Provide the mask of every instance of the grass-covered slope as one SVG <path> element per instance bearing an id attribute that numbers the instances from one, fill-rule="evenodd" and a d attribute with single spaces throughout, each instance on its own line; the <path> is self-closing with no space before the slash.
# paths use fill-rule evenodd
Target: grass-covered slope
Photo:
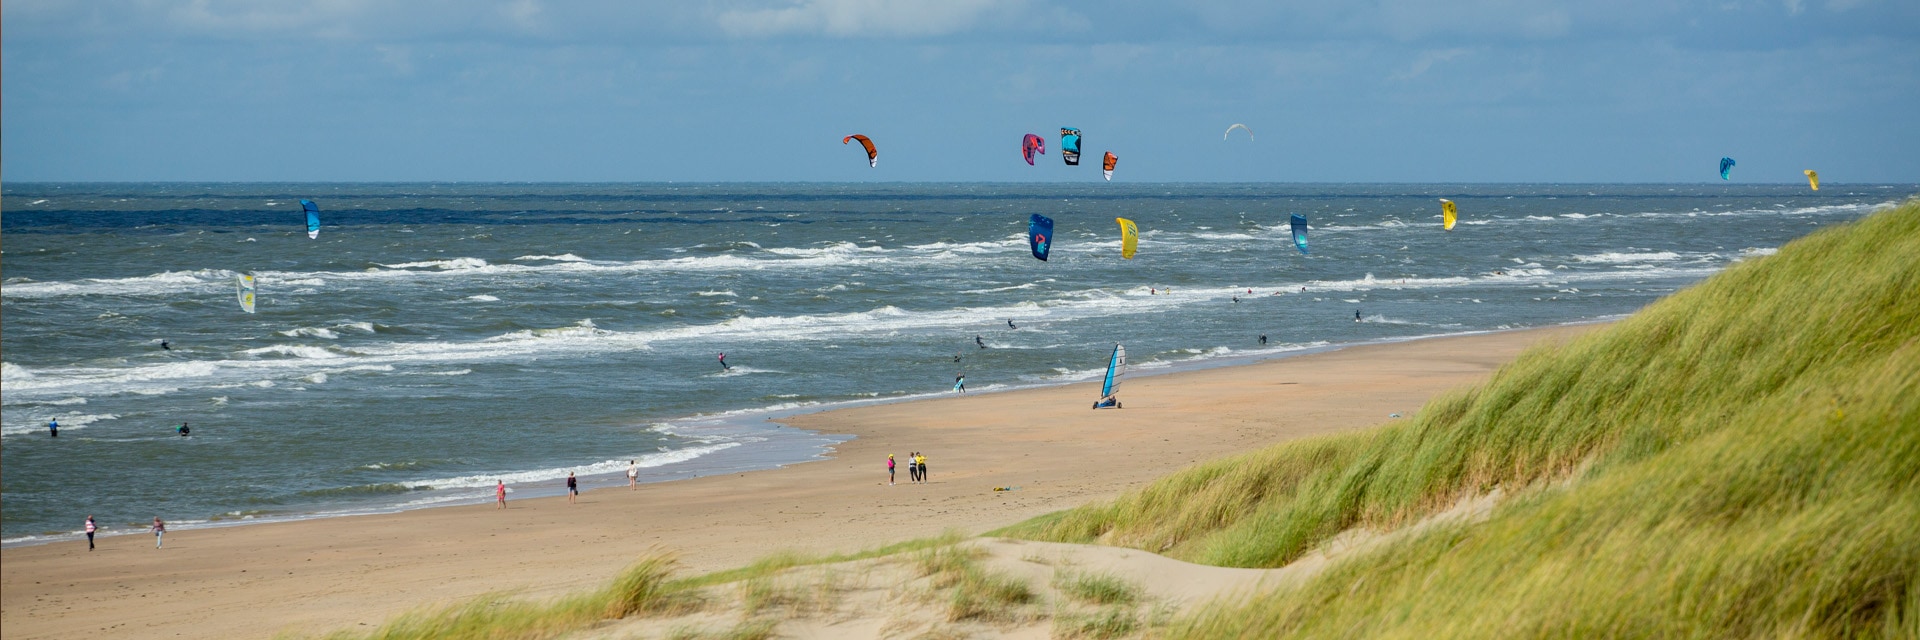
<path id="1" fill-rule="evenodd" d="M 1502 489 L 1508 499 L 1483 523 L 1438 526 L 1338 565 L 1301 587 L 1211 609 L 1188 622 L 1184 637 L 1379 636 L 1920 636 L 1920 203 L 1910 203 L 1851 224 L 1824 229 L 1653 304 L 1626 320 L 1565 345 L 1533 349 L 1478 386 L 1435 400 L 1411 419 L 1370 431 L 1294 443 L 1197 466 L 1114 501 L 1047 516 L 999 532 L 1023 538 L 1133 546 L 1204 564 L 1280 567 L 1350 527 L 1389 529 L 1420 519 L 1464 498 Z"/>

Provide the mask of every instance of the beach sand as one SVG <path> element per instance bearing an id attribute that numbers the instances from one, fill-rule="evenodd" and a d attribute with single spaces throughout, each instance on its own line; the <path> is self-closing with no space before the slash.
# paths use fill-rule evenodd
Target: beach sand
<path id="1" fill-rule="evenodd" d="M 1192 463 L 1292 439 L 1382 424 L 1391 413 L 1410 415 L 1438 392 L 1478 381 L 1534 343 L 1568 338 L 1602 325 L 1583 325 L 1360 346 L 1246 365 L 1129 378 L 1122 395 L 1125 410 L 1089 410 L 1097 391 L 1093 383 L 859 407 L 786 418 L 790 426 L 858 436 L 836 447 L 832 459 L 765 471 L 587 492 L 572 506 L 562 496 L 512 501 L 504 512 L 489 504 L 250 526 L 169 530 L 165 550 L 155 550 L 149 534 L 103 537 L 98 551 L 88 552 L 84 540 L 0 550 L 0 634 L 13 637 L 265 637 L 276 633 L 366 629 L 408 609 L 506 589 L 534 598 L 600 586 L 633 559 L 654 549 L 676 552 L 689 573 L 739 566 L 773 551 L 849 552 L 950 530 L 974 534 L 1121 493 Z M 886 455 L 927 454 L 931 483 L 886 482 Z"/>

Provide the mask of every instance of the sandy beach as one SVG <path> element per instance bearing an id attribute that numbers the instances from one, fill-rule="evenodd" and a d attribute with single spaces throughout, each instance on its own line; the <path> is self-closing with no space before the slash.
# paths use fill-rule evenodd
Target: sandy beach
<path id="1" fill-rule="evenodd" d="M 826 460 L 774 470 L 589 492 L 574 505 L 559 497 L 511 501 L 504 512 L 489 504 L 380 515 L 168 532 L 165 550 L 155 550 L 151 535 L 106 536 L 92 553 L 81 540 L 0 551 L 0 632 L 10 638 L 147 637 L 262 637 L 285 631 L 320 632 L 378 624 L 399 611 L 494 591 L 513 591 L 535 597 L 599 585 L 634 558 L 657 548 L 676 552 L 689 573 L 727 568 L 786 547 L 816 552 L 850 551 L 954 529 L 970 535 L 1119 493 L 1194 462 L 1297 438 L 1367 427 L 1410 414 L 1438 392 L 1480 380 L 1532 344 L 1575 336 L 1601 325 L 1584 325 L 1361 346 L 1240 366 L 1130 378 L 1123 393 L 1125 410 L 1092 411 L 1093 383 L 842 409 L 785 419 L 793 427 L 857 436 Z M 889 487 L 884 464 L 889 452 L 903 458 L 912 450 L 927 454 L 931 483 L 909 484 L 905 472 Z"/>

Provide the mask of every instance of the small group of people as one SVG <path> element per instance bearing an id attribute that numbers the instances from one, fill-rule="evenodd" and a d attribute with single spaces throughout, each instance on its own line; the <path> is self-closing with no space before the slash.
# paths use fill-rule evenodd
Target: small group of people
<path id="1" fill-rule="evenodd" d="M 49 420 L 48 428 L 50 437 L 58 438 L 60 426 L 57 417 Z M 184 437 L 191 437 L 191 430 L 187 422 L 183 422 L 180 426 L 174 429 L 179 436 Z"/>
<path id="2" fill-rule="evenodd" d="M 93 551 L 96 547 L 95 540 L 99 527 L 94 516 L 90 514 L 86 518 L 84 525 L 84 530 L 86 537 L 89 551 Z M 155 516 L 149 530 L 155 534 L 156 549 L 161 549 L 166 526 L 161 517 Z"/>
<path id="3" fill-rule="evenodd" d="M 927 481 L 926 456 L 919 452 L 911 452 L 906 463 L 909 473 L 911 482 L 923 483 Z M 896 460 L 894 454 L 889 454 L 886 464 L 889 477 L 889 485 L 894 485 L 896 478 Z"/>

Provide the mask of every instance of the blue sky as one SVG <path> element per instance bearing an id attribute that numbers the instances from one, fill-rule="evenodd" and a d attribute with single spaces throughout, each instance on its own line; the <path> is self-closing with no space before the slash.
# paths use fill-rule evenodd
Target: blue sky
<path id="1" fill-rule="evenodd" d="M 1792 182 L 1813 167 L 1829 182 L 1913 182 L 1920 174 L 1920 4 L 1913 0 L 1616 1 L 1498 0 L 1263 0 L 1204 2 L 981 0 L 493 1 L 7 0 L 0 46 L 0 180 L 377 181 L 1097 181 L 1100 151 L 1121 155 L 1116 181 L 1717 182 L 1717 159 L 1733 155 L 1740 182 Z M 1055 150 L 1061 125 L 1083 129 L 1089 162 L 1065 168 Z M 1049 138 L 1049 153 L 1033 168 L 1019 159 L 1019 139 L 1030 131 Z M 865 132 L 881 147 L 877 170 L 840 138 Z M 1255 140 L 1219 138 L 1236 121 L 1253 128 Z"/>

